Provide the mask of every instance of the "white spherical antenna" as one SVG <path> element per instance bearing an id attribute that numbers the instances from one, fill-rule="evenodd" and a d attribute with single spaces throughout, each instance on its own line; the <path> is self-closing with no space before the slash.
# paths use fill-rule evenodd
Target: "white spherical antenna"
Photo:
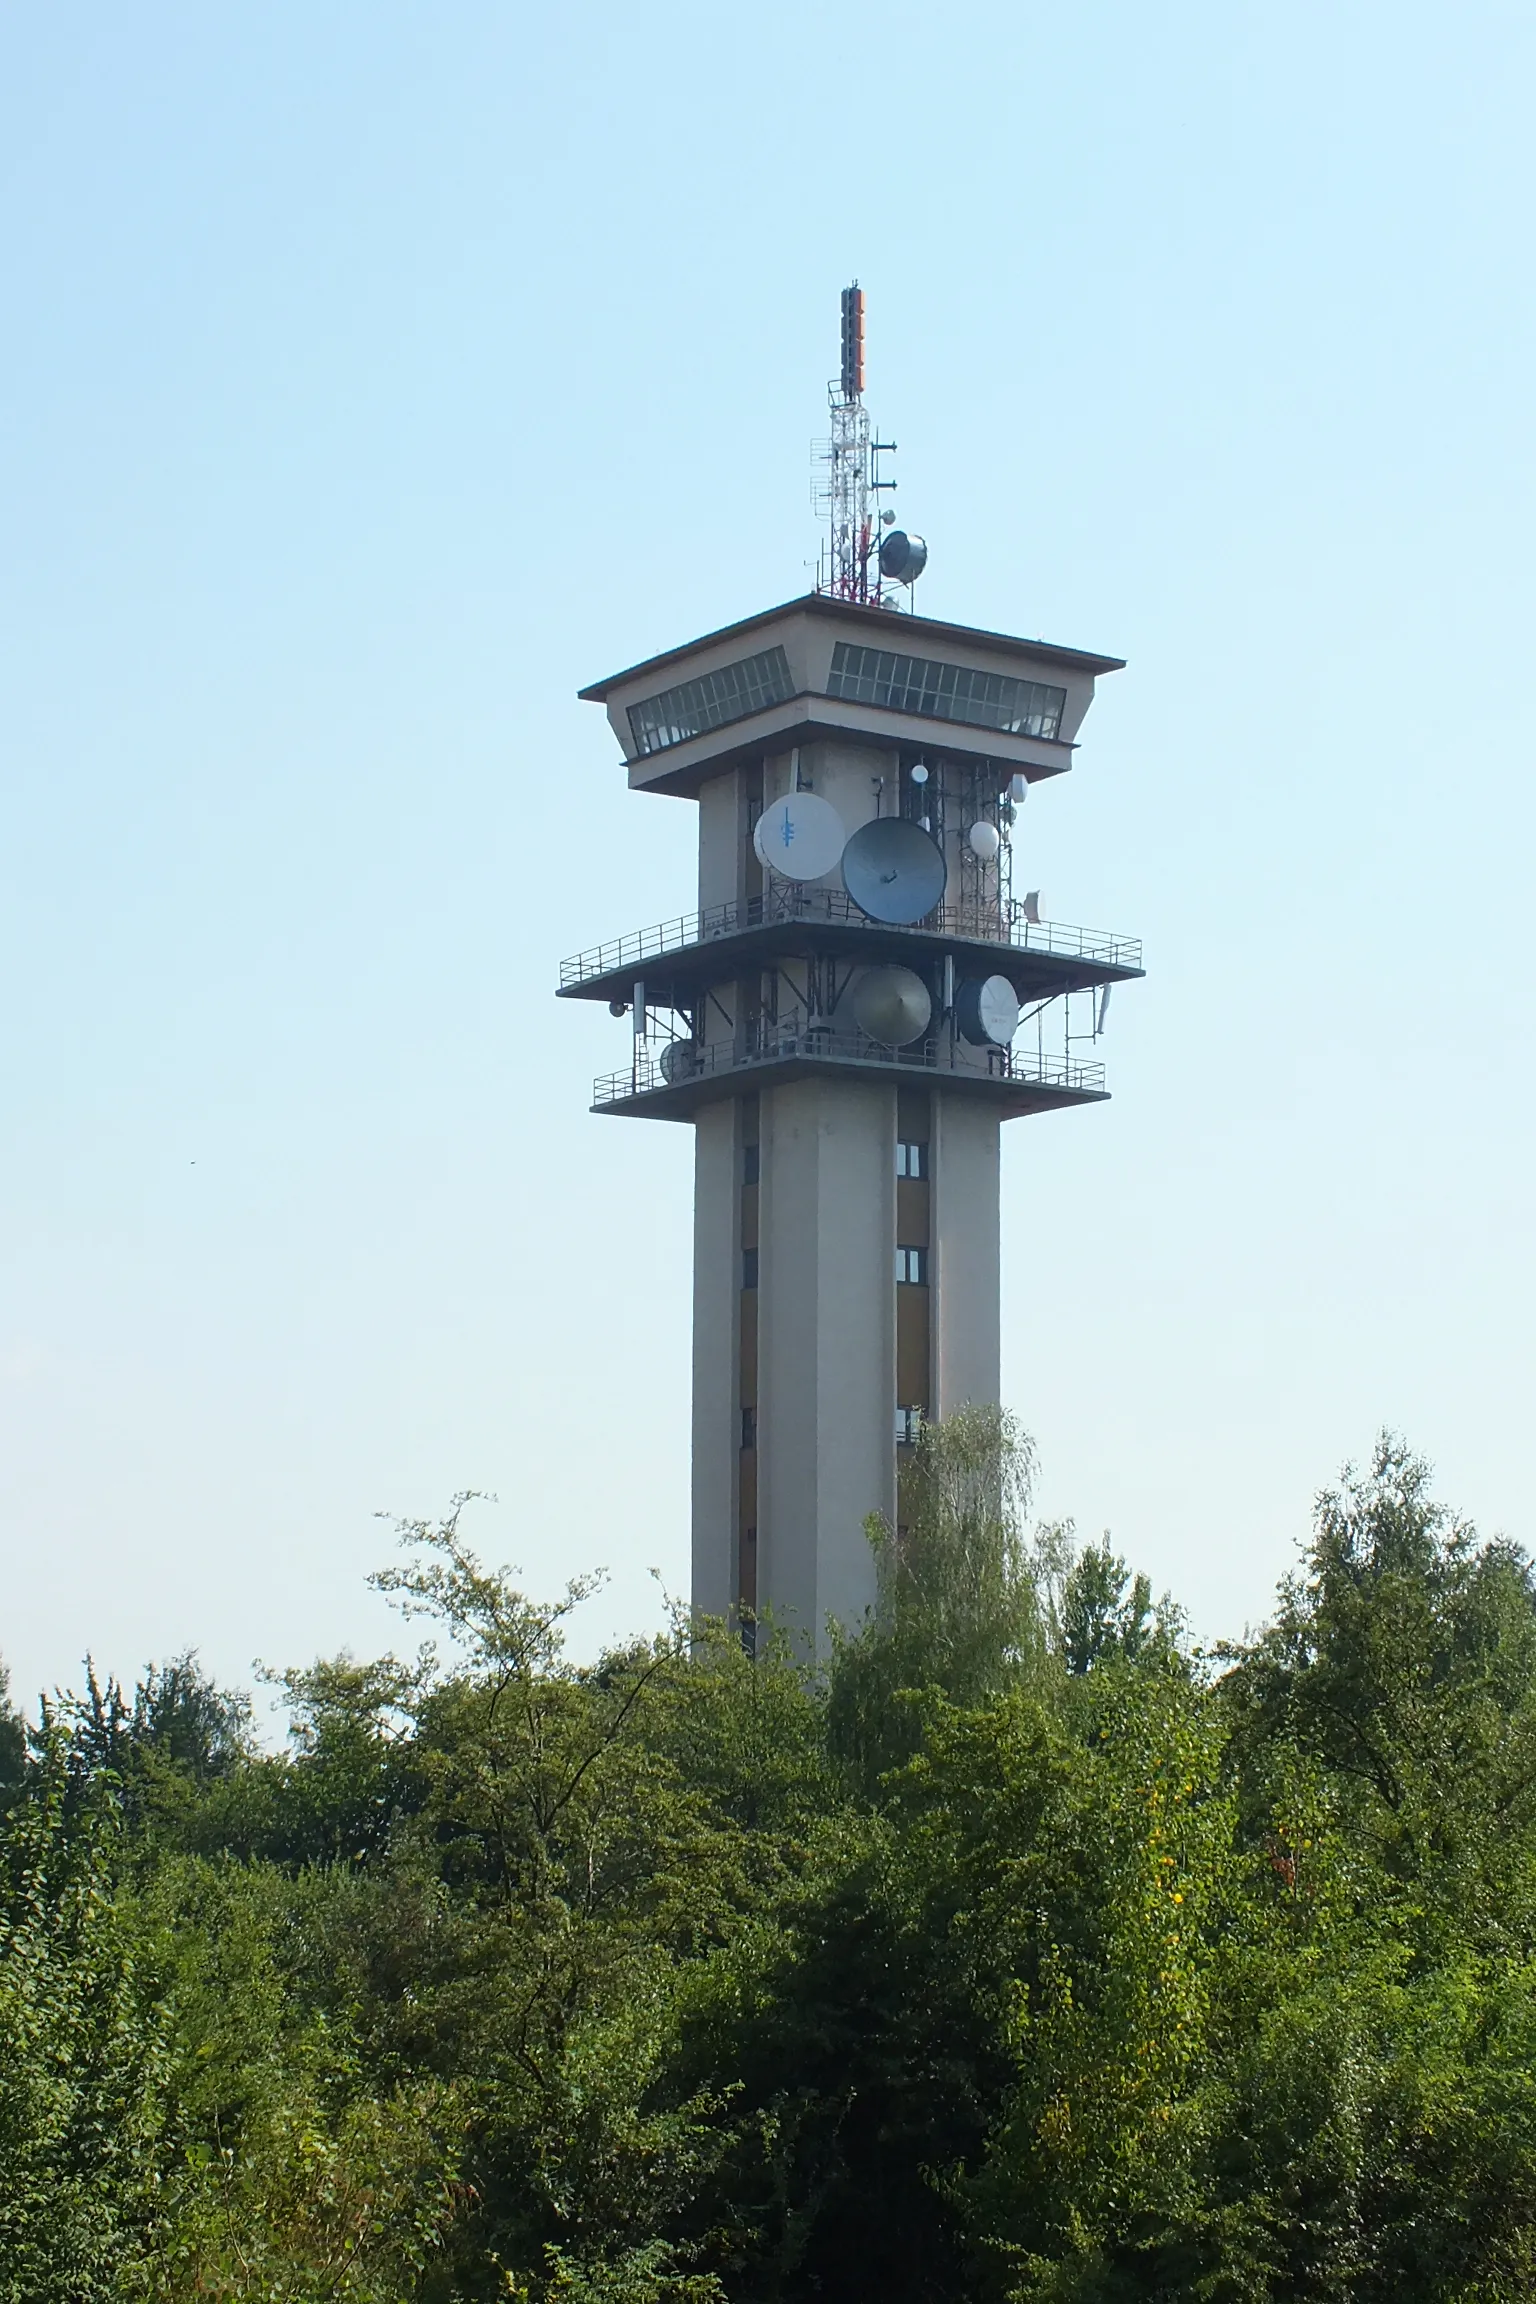
<path id="1" fill-rule="evenodd" d="M 996 826 L 984 820 L 978 820 L 970 826 L 967 837 L 971 853 L 983 863 L 991 863 L 997 858 L 1001 845 L 1001 836 Z"/>
<path id="2" fill-rule="evenodd" d="M 941 850 L 928 833 L 909 819 L 886 817 L 867 822 L 849 837 L 842 855 L 842 877 L 847 894 L 866 917 L 885 924 L 910 925 L 922 920 L 942 899 L 947 882 L 947 867 Z"/>
<path id="3" fill-rule="evenodd" d="M 813 793 L 801 791 L 785 795 L 765 808 L 753 830 L 753 849 L 763 866 L 792 881 L 815 881 L 835 869 L 843 853 L 847 837 L 841 819 L 827 801 Z"/>
<path id="4" fill-rule="evenodd" d="M 1011 983 L 1005 976 L 994 974 L 984 979 L 964 981 L 957 989 L 955 1007 L 956 1020 L 963 1036 L 975 1046 L 1005 1047 L 1010 1044 L 1019 1025 L 1020 1005 Z"/>
<path id="5" fill-rule="evenodd" d="M 863 971 L 855 980 L 851 1001 L 855 1022 L 867 1036 L 890 1046 L 902 1046 L 925 1035 L 932 1018 L 932 999 L 925 984 L 915 972 L 898 966 L 881 966 Z"/>

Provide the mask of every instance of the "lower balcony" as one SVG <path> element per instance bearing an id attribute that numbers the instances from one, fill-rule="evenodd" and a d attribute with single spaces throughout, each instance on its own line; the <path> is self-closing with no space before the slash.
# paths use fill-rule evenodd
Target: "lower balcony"
<path id="1" fill-rule="evenodd" d="M 593 1086 L 594 1112 L 685 1121 L 704 1103 L 803 1078 L 833 1076 L 942 1084 L 946 1090 L 988 1100 L 1004 1118 L 1106 1100 L 1103 1064 L 1065 1056 L 1012 1049 L 981 1051 L 944 1033 L 896 1049 L 858 1034 L 805 1028 L 765 1031 L 749 1049 L 725 1041 L 699 1046 L 682 1039 L 666 1043 L 657 1054 L 638 1049 L 630 1067 L 598 1077 Z"/>

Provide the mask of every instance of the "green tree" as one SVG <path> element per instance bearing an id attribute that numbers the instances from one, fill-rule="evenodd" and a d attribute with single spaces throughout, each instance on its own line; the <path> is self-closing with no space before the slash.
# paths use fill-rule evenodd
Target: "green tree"
<path id="1" fill-rule="evenodd" d="M 1099 1547 L 1089 1546 L 1072 1559 L 1063 1583 L 1059 1608 L 1059 1643 L 1068 1673 L 1081 1676 L 1109 1659 L 1176 1669 L 1182 1666 L 1183 1617 L 1166 1596 L 1154 1604 L 1150 1580 L 1142 1573 L 1133 1574 L 1124 1561 L 1112 1553 L 1107 1532 Z"/>
<path id="2" fill-rule="evenodd" d="M 105 2304 L 149 2243 L 168 2047 L 164 2018 L 144 1986 L 113 1878 L 118 1819 L 100 1792 L 81 1798 L 70 1791 L 67 1740 L 53 1729 L 40 1736 L 28 1791 L 0 1826 L 0 2297 L 7 2304 L 37 2304 L 55 2298 Z"/>
<path id="3" fill-rule="evenodd" d="M 873 1516 L 865 1528 L 876 1558 L 877 1602 L 872 1621 L 851 1635 L 835 1629 L 828 1706 L 830 1744 L 867 1792 L 915 1750 L 921 1730 L 912 1698 L 920 1690 L 937 1689 L 963 1705 L 1038 1677 L 1048 1668 L 1048 1620 L 1041 1587 L 1042 1561 L 1026 1539 L 1025 1523 L 1035 1472 L 1033 1444 L 1006 1410 L 968 1407 L 949 1419 L 925 1426 L 903 1478 L 900 1527 Z"/>

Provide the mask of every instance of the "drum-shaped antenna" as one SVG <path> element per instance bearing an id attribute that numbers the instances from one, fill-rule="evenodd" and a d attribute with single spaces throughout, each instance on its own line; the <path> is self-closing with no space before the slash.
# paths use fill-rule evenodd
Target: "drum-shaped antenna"
<path id="1" fill-rule="evenodd" d="M 918 824 L 906 818 L 886 817 L 868 821 L 848 838 L 842 857 L 842 878 L 848 895 L 865 916 L 883 924 L 910 925 L 922 920 L 942 899 L 947 881 L 947 869 L 941 848 Z"/>
<path id="2" fill-rule="evenodd" d="M 893 527 L 882 537 L 879 552 L 879 564 L 882 575 L 893 581 L 913 584 L 926 566 L 928 554 L 924 539 Z"/>
<path id="3" fill-rule="evenodd" d="M 698 1068 L 699 1050 L 692 1040 L 676 1039 L 667 1042 L 662 1048 L 659 1061 L 662 1078 L 669 1084 L 675 1084 L 692 1076 Z"/>
<path id="4" fill-rule="evenodd" d="M 994 974 L 983 979 L 963 981 L 957 988 L 955 1004 L 956 1021 L 964 1038 L 977 1046 L 1007 1047 L 1011 1042 L 1019 1025 L 1020 1005 L 1012 984 L 1005 976 Z"/>
<path id="5" fill-rule="evenodd" d="M 783 796 L 764 809 L 753 830 L 753 847 L 760 863 L 786 879 L 803 882 L 818 879 L 835 869 L 843 852 L 847 836 L 841 819 L 826 800 L 811 792 L 800 791 Z"/>
<path id="6" fill-rule="evenodd" d="M 898 966 L 881 966 L 862 971 L 855 979 L 851 1000 L 854 1018 L 861 1031 L 871 1038 L 892 1046 L 902 1046 L 925 1035 L 932 1017 L 932 999 L 925 984 L 915 972 Z"/>

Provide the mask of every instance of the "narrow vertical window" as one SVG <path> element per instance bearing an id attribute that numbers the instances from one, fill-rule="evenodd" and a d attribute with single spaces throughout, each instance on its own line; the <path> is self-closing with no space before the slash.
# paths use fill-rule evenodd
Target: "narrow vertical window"
<path id="1" fill-rule="evenodd" d="M 926 1285 L 928 1277 L 928 1250 L 923 1246 L 899 1246 L 896 1250 L 896 1279 L 898 1284 L 909 1285 Z"/>
<path id="2" fill-rule="evenodd" d="M 747 1290 L 756 1289 L 758 1282 L 758 1251 L 756 1247 L 750 1247 L 742 1250 L 742 1287 Z"/>

